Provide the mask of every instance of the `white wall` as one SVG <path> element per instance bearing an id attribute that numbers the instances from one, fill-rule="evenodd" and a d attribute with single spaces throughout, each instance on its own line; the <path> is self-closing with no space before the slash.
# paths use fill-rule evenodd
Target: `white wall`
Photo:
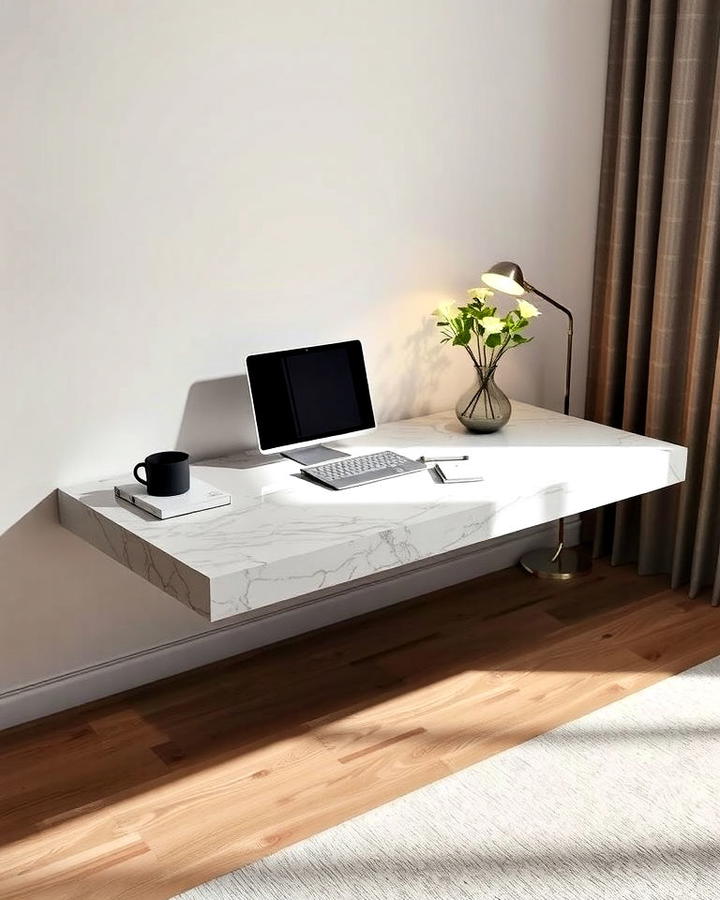
<path id="1" fill-rule="evenodd" d="M 201 631 L 206 627 L 195 615 L 58 527 L 51 495 L 56 486 L 126 470 L 149 451 L 175 446 L 179 434 L 196 449 L 249 444 L 249 425 L 232 381 L 211 382 L 242 372 L 244 355 L 251 351 L 359 336 L 364 340 L 380 416 L 387 419 L 450 406 L 470 379 L 463 352 L 439 347 L 426 314 L 440 299 L 463 296 L 489 262 L 508 257 L 521 261 L 528 278 L 578 311 L 578 348 L 573 407 L 581 413 L 602 125 L 609 0 L 264 0 L 0 0 L 0 283 L 2 287 L 0 334 L 0 692 Z M 547 309 L 535 343 L 509 357 L 498 381 L 514 397 L 558 407 L 561 399 L 563 322 Z"/>

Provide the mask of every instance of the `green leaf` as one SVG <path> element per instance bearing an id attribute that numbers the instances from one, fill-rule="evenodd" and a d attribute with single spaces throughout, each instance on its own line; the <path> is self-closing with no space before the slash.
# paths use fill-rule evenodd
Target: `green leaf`
<path id="1" fill-rule="evenodd" d="M 493 349 L 498 347 L 503 341 L 502 334 L 492 334 L 487 337 L 485 342 L 487 346 Z"/>
<path id="2" fill-rule="evenodd" d="M 532 338 L 527 338 L 522 335 L 518 333 L 514 333 L 511 338 L 512 343 L 516 344 L 516 345 L 528 343 L 534 339 Z"/>

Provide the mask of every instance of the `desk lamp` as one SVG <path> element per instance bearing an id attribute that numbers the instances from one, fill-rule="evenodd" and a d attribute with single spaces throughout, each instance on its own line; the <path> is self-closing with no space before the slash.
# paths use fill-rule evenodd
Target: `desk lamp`
<path id="1" fill-rule="evenodd" d="M 509 261 L 502 261 L 495 264 L 481 276 L 483 282 L 491 289 L 517 297 L 529 292 L 533 293 L 564 313 L 568 320 L 564 402 L 563 411 L 565 415 L 569 415 L 573 330 L 573 315 L 568 309 L 526 281 L 519 264 Z M 589 571 L 591 565 L 590 556 L 580 549 L 564 547 L 564 519 L 558 520 L 558 542 L 556 548 L 544 548 L 528 552 L 521 557 L 520 564 L 525 571 L 538 577 L 566 580 Z"/>

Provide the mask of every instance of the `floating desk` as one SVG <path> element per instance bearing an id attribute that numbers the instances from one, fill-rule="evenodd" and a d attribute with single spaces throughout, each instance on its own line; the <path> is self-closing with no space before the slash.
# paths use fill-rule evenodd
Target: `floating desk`
<path id="1" fill-rule="evenodd" d="M 486 468 L 484 482 L 444 485 L 426 471 L 339 492 L 309 482 L 298 476 L 299 465 L 286 459 L 247 453 L 193 465 L 195 475 L 232 494 L 232 506 L 161 521 L 113 497 L 113 485 L 131 480 L 125 475 L 58 491 L 61 524 L 210 621 L 221 620 L 556 519 L 683 481 L 685 473 L 686 448 L 516 402 L 511 420 L 503 430 L 491 435 L 468 434 L 451 411 L 385 424 L 371 434 L 332 443 L 354 454 L 390 448 L 411 456 L 468 453 Z"/>

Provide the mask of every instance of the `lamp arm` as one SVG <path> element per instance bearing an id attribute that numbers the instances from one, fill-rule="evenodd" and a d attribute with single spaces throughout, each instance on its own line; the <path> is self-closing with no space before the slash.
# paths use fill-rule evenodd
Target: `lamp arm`
<path id="1" fill-rule="evenodd" d="M 574 326 L 573 316 L 570 310 L 541 291 L 532 285 L 526 282 L 524 286 L 526 290 L 539 296 L 551 305 L 564 313 L 568 319 L 567 344 L 565 391 L 563 410 L 565 415 L 569 415 L 571 379 L 572 349 Z"/>

